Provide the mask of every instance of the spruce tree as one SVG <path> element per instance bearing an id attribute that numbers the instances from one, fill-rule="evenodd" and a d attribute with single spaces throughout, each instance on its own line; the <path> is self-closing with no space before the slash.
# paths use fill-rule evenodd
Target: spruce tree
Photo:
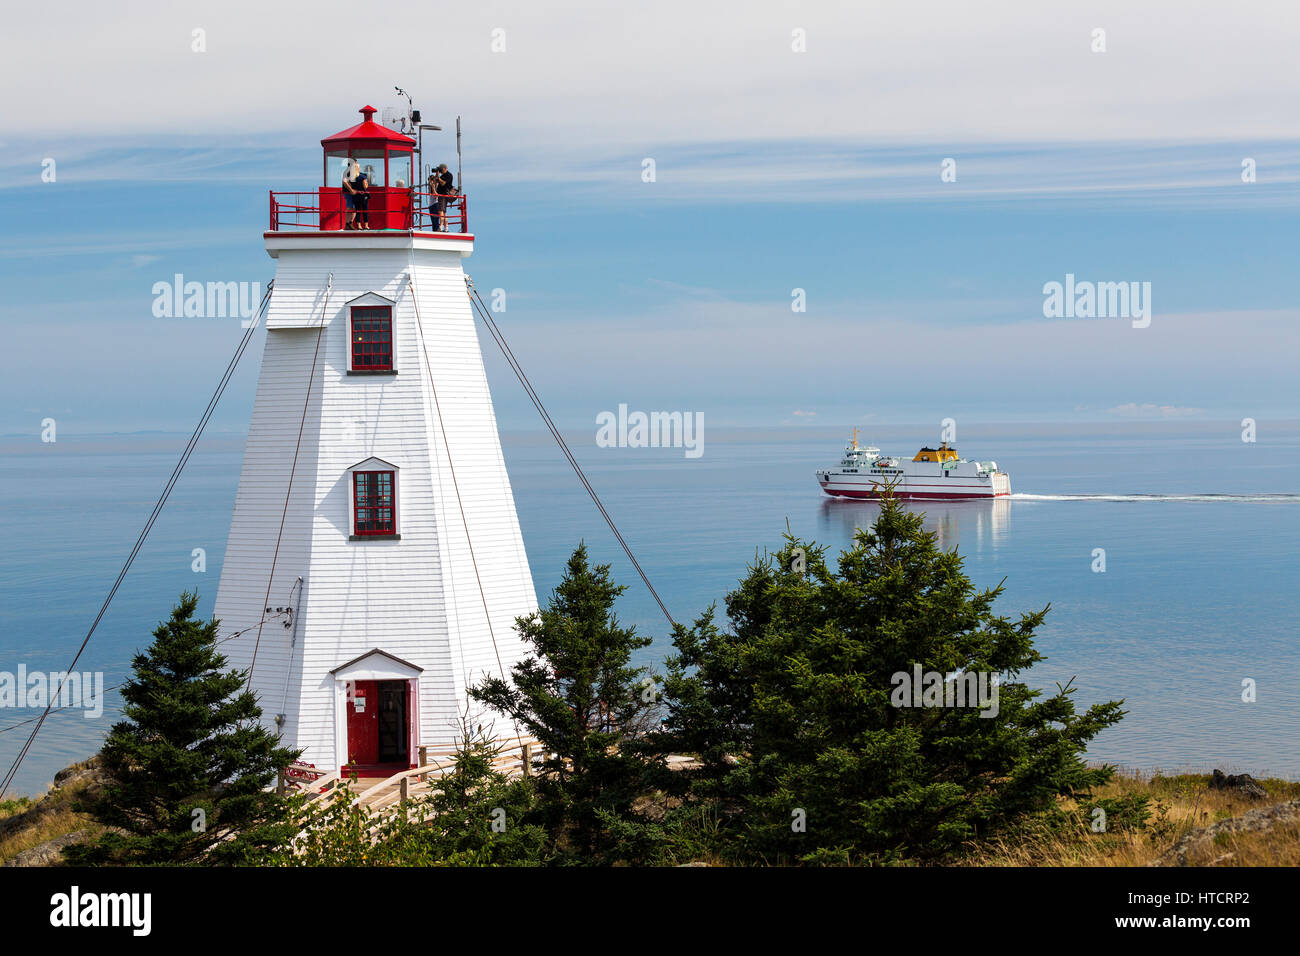
<path id="1" fill-rule="evenodd" d="M 1053 806 L 1059 796 L 1085 792 L 1110 778 L 1111 767 L 1088 768 L 1082 757 L 1089 740 L 1122 717 L 1121 702 L 1101 702 L 1077 714 L 1069 685 L 1047 696 L 1017 678 L 1040 659 L 1032 641 L 1049 608 L 1009 618 L 993 611 L 1003 588 L 975 589 L 956 551 L 941 551 L 918 515 L 887 497 L 871 530 L 860 531 L 832 570 L 823 549 L 787 534 L 784 548 L 755 562 L 725 604 L 731 631 L 718 630 L 711 612 L 677 634 L 664 691 L 669 714 L 659 749 L 697 753 L 703 766 L 678 778 L 686 796 L 709 801 L 721 815 L 733 854 L 750 861 L 860 862 L 944 855 L 969 840 L 1008 829 Z M 926 673 L 998 675 L 996 707 L 951 706 L 941 697 L 923 706 L 902 706 L 900 673 L 913 676 L 917 665 Z"/>
<path id="2" fill-rule="evenodd" d="M 112 727 L 101 753 L 107 784 L 82 807 L 111 830 L 96 842 L 64 851 L 67 859 L 76 864 L 147 864 L 240 863 L 251 858 L 249 854 L 281 843 L 293 834 L 285 800 L 267 789 L 298 754 L 278 745 L 278 737 L 260 726 L 261 712 L 254 694 L 245 689 L 247 673 L 226 669 L 227 659 L 215 649 L 219 622 L 193 620 L 198 594 L 185 592 L 169 618 L 155 629 L 151 646 L 133 658 L 134 676 L 122 686 L 123 719 Z"/>
<path id="3" fill-rule="evenodd" d="M 624 588 L 613 583 L 608 565 L 589 566 L 586 544 L 580 544 L 568 561 L 561 583 L 556 587 L 546 608 L 516 622 L 520 634 L 534 653 L 514 667 L 509 680 L 491 677 L 470 691 L 473 698 L 509 717 L 520 733 L 536 738 L 548 755 L 537 781 L 542 822 L 554 836 L 558 855 L 595 863 L 612 851 L 607 832 L 610 821 L 636 822 L 631 806 L 644 792 L 663 761 L 642 753 L 641 739 L 658 721 L 657 689 L 647 668 L 631 665 L 632 655 L 652 642 L 619 624 L 612 608 Z M 627 827 L 620 828 L 619 844 L 628 844 Z"/>

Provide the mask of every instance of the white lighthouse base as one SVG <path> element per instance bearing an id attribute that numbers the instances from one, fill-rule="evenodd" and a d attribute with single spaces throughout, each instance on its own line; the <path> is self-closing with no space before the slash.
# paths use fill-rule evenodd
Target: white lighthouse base
<path id="1" fill-rule="evenodd" d="M 446 745 L 457 738 L 463 716 L 475 725 L 495 722 L 495 736 L 513 736 L 517 730 L 468 701 L 467 688 L 487 676 L 505 674 L 526 653 L 514 622 L 538 607 L 461 267 L 473 238 L 340 232 L 267 236 L 268 252 L 279 261 L 267 317 L 267 338 L 215 609 L 230 664 L 250 670 L 266 724 L 319 769 L 370 763 L 414 765 L 419 745 Z M 351 369 L 350 307 L 392 302 L 394 369 L 376 374 Z M 380 538 L 356 535 L 352 473 L 380 469 L 395 474 L 397 533 Z"/>

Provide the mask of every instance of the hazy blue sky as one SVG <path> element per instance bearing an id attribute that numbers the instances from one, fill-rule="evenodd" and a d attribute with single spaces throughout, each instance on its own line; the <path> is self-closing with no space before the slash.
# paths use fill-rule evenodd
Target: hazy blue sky
<path id="1" fill-rule="evenodd" d="M 636 409 L 702 411 L 708 424 L 856 423 L 1297 416 L 1296 224 L 1300 147 L 1293 125 L 1300 13 L 1279 3 L 1227 21 L 1220 5 L 1169 1 L 1142 4 L 940 3 L 668 3 L 612 12 L 590 4 L 428 3 L 382 7 L 356 56 L 327 56 L 353 35 L 338 28 L 351 4 L 220 4 L 197 12 L 144 3 L 126 12 L 88 3 L 28 9 L 0 59 L 5 106 L 0 322 L 6 337 L 0 433 L 36 433 L 47 415 L 65 432 L 191 428 L 241 334 L 238 319 L 154 319 L 152 285 L 179 272 L 194 280 L 267 282 L 275 270 L 262 245 L 268 189 L 312 189 L 320 173 L 319 138 L 355 123 L 360 105 L 397 105 L 394 83 L 412 92 L 428 123 L 465 122 L 465 180 L 477 250 L 465 264 L 480 290 L 506 289 L 509 310 L 497 318 L 562 426 L 581 429 L 622 402 Z M 1152 322 L 1139 330 L 1127 319 L 1044 318 L 1043 286 L 1070 273 L 1082 280 L 1151 283 Z M 483 338 L 502 426 L 532 427 L 535 413 Z M 213 427 L 239 431 L 248 419 L 261 341 L 236 380 Z M 454 159 L 451 137 L 425 140 L 429 156 Z M 956 159 L 956 182 L 940 182 L 941 161 Z M 807 312 L 791 312 L 793 289 L 806 290 Z M 643 159 L 655 159 L 657 182 L 641 182 Z M 44 158 L 56 160 L 57 181 L 41 182 Z M 1255 160 L 1257 182 L 1241 181 L 1245 158 Z M 492 53 L 493 29 L 504 30 L 505 52 Z M 1093 52 L 1095 28 L 1105 29 L 1106 52 Z M 806 32 L 806 53 L 791 50 L 798 29 Z M 207 51 L 191 50 L 201 28 Z"/>

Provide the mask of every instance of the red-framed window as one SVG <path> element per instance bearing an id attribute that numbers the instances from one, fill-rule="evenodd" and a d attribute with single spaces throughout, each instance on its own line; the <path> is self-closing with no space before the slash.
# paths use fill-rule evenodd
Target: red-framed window
<path id="1" fill-rule="evenodd" d="M 352 369 L 362 371 L 392 370 L 393 364 L 392 309 L 388 306 L 359 306 L 351 308 L 351 335 Z"/>
<path id="2" fill-rule="evenodd" d="M 395 475 L 393 471 L 359 471 L 353 473 L 354 483 L 354 534 L 360 536 L 396 535 Z"/>

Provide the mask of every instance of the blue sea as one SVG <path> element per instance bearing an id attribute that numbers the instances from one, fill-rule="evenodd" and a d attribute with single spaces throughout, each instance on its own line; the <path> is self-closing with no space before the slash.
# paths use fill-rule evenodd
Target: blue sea
<path id="1" fill-rule="evenodd" d="M 1005 585 L 1000 611 L 1010 615 L 1052 604 L 1037 644 L 1047 659 L 1024 676 L 1039 687 L 1074 680 L 1079 704 L 1122 698 L 1129 716 L 1095 740 L 1089 757 L 1133 769 L 1245 771 L 1300 779 L 1300 611 L 1296 555 L 1300 529 L 1300 422 L 1259 422 L 1257 442 L 1242 442 L 1239 422 L 964 425 L 956 446 L 965 457 L 996 460 L 1013 478 L 1011 501 L 917 504 L 944 547 L 958 549 L 976 586 Z M 785 530 L 840 551 L 877 512 L 874 504 L 824 498 L 812 471 L 839 458 L 849 428 L 708 429 L 702 457 L 688 459 L 680 449 L 598 449 L 593 429 L 566 437 L 674 617 L 687 622 L 724 596 L 760 552 L 780 547 Z M 188 437 L 168 434 L 62 435 L 51 445 L 35 436 L 0 438 L 0 489 L 7 504 L 0 561 L 0 672 L 66 670 Z M 118 684 L 182 589 L 199 589 L 203 613 L 211 614 L 242 457 L 243 435 L 205 436 L 78 667 Z M 656 640 L 642 662 L 657 665 L 669 649 L 663 617 L 547 433 L 506 431 L 502 438 L 539 599 L 545 600 L 579 539 L 627 586 L 619 616 Z M 60 768 L 93 753 L 113 720 L 119 697 L 110 692 L 103 717 L 87 719 L 76 709 L 49 718 L 12 789 L 38 794 Z M 935 425 L 877 428 L 861 436 L 889 453 L 908 454 L 934 437 Z M 36 711 L 3 707 L 0 711 L 0 765 L 7 768 L 25 739 Z M 193 571 L 195 548 L 205 551 L 206 570 Z M 1243 701 L 1243 681 L 1254 681 L 1257 699 Z M 1093 571 L 1097 548 L 1105 550 L 1105 572 Z"/>

